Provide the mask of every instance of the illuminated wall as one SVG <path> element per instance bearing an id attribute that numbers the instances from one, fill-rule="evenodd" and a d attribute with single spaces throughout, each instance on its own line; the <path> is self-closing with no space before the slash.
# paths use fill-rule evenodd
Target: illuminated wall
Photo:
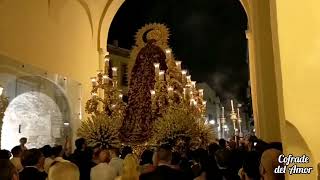
<path id="1" fill-rule="evenodd" d="M 320 146 L 319 139 L 320 135 L 319 130 L 320 123 L 319 119 L 320 107 L 320 82 L 319 84 L 320 76 L 320 50 L 320 13 L 319 15 L 320 0 L 314 0 L 303 1 L 295 0 L 280 0 L 271 3 L 274 18 L 270 21 L 273 23 L 273 37 L 275 42 L 276 56 L 280 61 L 282 81 L 283 98 L 285 122 L 284 134 L 285 146 L 287 152 L 299 155 L 304 154 L 312 155 L 313 175 L 308 177 L 304 176 L 291 176 L 290 179 L 316 179 L 317 168 L 316 164 L 320 162 L 320 156 L 319 152 Z"/>
<path id="2" fill-rule="evenodd" d="M 106 51 L 106 45 L 108 30 L 112 19 L 119 7 L 123 2 L 123 0 L 44 0 L 30 0 L 26 1 L 16 0 L 1 0 L 0 5 L 0 54 L 19 61 L 26 64 L 30 64 L 53 73 L 60 74 L 83 84 L 83 95 L 82 100 L 83 104 L 88 99 L 90 90 L 90 79 L 96 72 L 99 68 L 99 63 L 102 64 L 102 56 Z"/>

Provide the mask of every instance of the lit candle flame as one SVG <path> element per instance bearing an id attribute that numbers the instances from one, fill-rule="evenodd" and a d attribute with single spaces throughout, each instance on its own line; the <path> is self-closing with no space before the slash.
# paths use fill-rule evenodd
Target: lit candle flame
<path id="1" fill-rule="evenodd" d="M 161 63 L 154 63 L 154 66 L 157 70 L 159 68 L 160 64 Z"/>

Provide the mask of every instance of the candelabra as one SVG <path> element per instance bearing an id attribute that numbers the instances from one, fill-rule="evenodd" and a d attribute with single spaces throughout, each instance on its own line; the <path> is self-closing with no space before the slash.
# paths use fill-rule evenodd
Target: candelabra
<path id="1" fill-rule="evenodd" d="M 225 138 L 225 132 L 224 134 L 225 128 L 226 119 L 225 116 L 224 111 L 224 107 L 222 107 L 222 111 L 220 120 L 221 126 L 220 130 L 221 132 L 221 137 L 224 138 Z"/>
<path id="2" fill-rule="evenodd" d="M 187 71 L 181 69 L 181 61 L 175 61 L 170 49 L 166 49 L 167 64 L 168 68 L 166 71 L 160 69 L 159 63 L 154 63 L 155 73 L 155 81 L 156 81 L 154 90 L 150 91 L 151 95 L 153 111 L 156 113 L 162 113 L 161 111 L 165 110 L 167 105 L 173 106 L 178 105 L 182 103 L 190 105 L 195 111 L 194 112 L 200 114 L 198 115 L 202 117 L 205 113 L 206 107 L 206 102 L 203 98 L 203 89 L 196 89 L 196 81 L 191 81 L 191 75 L 187 76 Z"/>
<path id="3" fill-rule="evenodd" d="M 237 134 L 236 135 L 237 132 L 236 123 L 237 119 L 237 115 L 234 109 L 233 100 L 231 100 L 231 108 L 230 119 L 231 119 L 233 123 L 234 133 L 235 137 Z"/>
<path id="4" fill-rule="evenodd" d="M 87 101 L 85 109 L 88 114 L 92 114 L 96 115 L 104 113 L 108 115 L 113 115 L 122 116 L 126 106 L 122 99 L 123 95 L 122 96 L 121 91 L 118 87 L 117 74 L 117 68 L 112 66 L 111 71 L 113 72 L 109 72 L 110 68 L 109 65 L 110 57 L 106 55 L 105 60 L 104 70 L 99 70 L 97 76 L 91 78 L 92 86 L 91 95 L 93 96 Z M 103 94 L 103 98 L 99 96 Z M 111 74 L 112 78 L 109 77 Z"/>
<path id="5" fill-rule="evenodd" d="M 239 129 L 239 137 L 243 137 L 243 135 L 241 125 L 242 119 L 240 115 L 240 105 L 238 105 L 237 112 L 237 117 L 239 118 L 237 118 Z"/>

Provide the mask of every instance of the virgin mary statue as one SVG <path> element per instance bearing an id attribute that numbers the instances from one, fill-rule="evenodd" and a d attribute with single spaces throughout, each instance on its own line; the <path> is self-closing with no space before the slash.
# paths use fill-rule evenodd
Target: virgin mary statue
<path id="1" fill-rule="evenodd" d="M 154 63 L 159 63 L 161 70 L 167 70 L 166 59 L 166 55 L 163 49 L 167 47 L 168 31 L 164 25 L 158 24 L 149 24 L 139 30 L 136 36 L 136 45 L 132 51 L 131 57 L 134 63 L 131 70 L 128 94 L 128 106 L 122 126 L 120 130 L 121 134 L 121 139 L 125 142 L 132 145 L 144 143 L 150 138 L 151 134 L 152 126 L 154 119 L 152 112 L 152 104 L 150 91 L 154 89 L 155 81 L 155 72 Z"/>

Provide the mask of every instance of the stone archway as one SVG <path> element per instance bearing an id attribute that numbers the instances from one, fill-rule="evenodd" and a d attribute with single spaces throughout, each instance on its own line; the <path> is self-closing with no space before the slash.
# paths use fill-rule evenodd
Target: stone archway
<path id="1" fill-rule="evenodd" d="M 65 138 L 72 134 L 70 126 L 70 107 L 66 97 L 61 89 L 54 83 L 46 79 L 39 76 L 20 76 L 22 77 L 11 76 L 11 78 L 7 79 L 6 86 L 6 90 L 10 98 L 10 102 L 5 112 L 5 115 L 3 119 L 3 125 L 1 129 L 1 148 L 9 149 L 18 144 L 21 137 L 27 137 L 28 141 L 27 148 L 38 148 L 47 144 L 52 145 L 65 143 Z"/>
<path id="2" fill-rule="evenodd" d="M 61 131 L 63 128 L 63 118 L 62 114 L 59 109 L 58 105 L 48 96 L 41 92 L 29 91 L 18 96 L 13 99 L 10 103 L 5 112 L 5 115 L 3 119 L 3 123 L 1 135 L 1 147 L 5 149 L 10 149 L 18 144 L 18 140 L 22 137 L 27 137 L 28 139 L 27 148 L 39 148 L 47 144 L 52 145 L 56 143 L 55 139 L 61 137 Z"/>

